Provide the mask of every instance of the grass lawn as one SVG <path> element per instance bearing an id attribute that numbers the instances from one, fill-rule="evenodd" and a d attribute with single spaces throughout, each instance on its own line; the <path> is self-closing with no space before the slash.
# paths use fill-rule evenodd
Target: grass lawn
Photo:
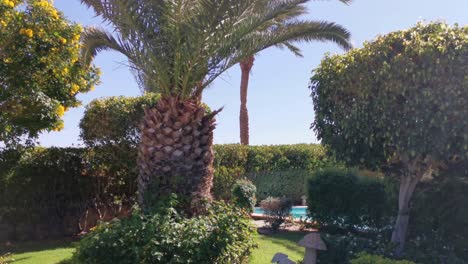
<path id="1" fill-rule="evenodd" d="M 38 242 L 32 242 L 22 243 L 14 246 L 7 250 L 13 254 L 6 258 L 7 264 L 51 264 L 58 263 L 71 257 L 74 251 L 74 249 L 72 245 L 72 241 L 42 241 Z M 5 249 L 0 248 L 0 255 L 5 254 Z M 0 261 L 1 264 L 1 258 Z"/>
<path id="2" fill-rule="evenodd" d="M 8 251 L 14 253 L 6 260 L 10 260 L 9 264 L 53 264 L 58 263 L 71 257 L 74 251 L 72 244 L 72 241 L 42 241 L 40 242 L 29 242 L 16 245 L 8 249 Z M 280 233 L 268 235 L 257 235 L 256 238 L 258 248 L 254 250 L 250 260 L 250 264 L 262 264 L 269 263 L 274 255 L 279 252 L 286 254 L 294 261 L 302 260 L 304 253 L 304 248 L 298 247 L 297 242 L 306 234 L 301 232 L 290 232 L 286 233 Z M 0 248 L 0 256 L 6 252 Z"/>
<path id="3" fill-rule="evenodd" d="M 271 260 L 276 253 L 280 252 L 286 254 L 292 260 L 296 262 L 303 259 L 305 253 L 305 249 L 297 245 L 297 242 L 304 237 L 306 233 L 300 232 L 283 232 L 279 233 L 266 235 L 257 235 L 256 240 L 259 248 L 255 249 L 250 259 L 250 264 L 262 264 L 271 263 Z"/>

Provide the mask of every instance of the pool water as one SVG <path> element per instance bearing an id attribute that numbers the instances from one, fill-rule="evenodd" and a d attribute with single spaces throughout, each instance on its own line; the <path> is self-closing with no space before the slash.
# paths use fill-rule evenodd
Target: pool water
<path id="1" fill-rule="evenodd" d="M 306 218 L 307 214 L 307 207 L 305 206 L 293 206 L 291 211 L 291 215 L 295 218 Z M 254 210 L 254 214 L 264 214 L 264 210 L 263 209 L 259 207 L 255 207 Z"/>

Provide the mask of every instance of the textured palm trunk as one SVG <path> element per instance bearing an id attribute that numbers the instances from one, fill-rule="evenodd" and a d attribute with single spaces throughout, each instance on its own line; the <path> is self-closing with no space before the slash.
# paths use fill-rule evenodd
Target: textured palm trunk
<path id="1" fill-rule="evenodd" d="M 139 146 L 138 159 L 139 176 L 138 181 L 138 197 L 140 205 L 145 209 L 150 208 L 152 204 L 176 193 L 181 202 L 180 208 L 190 215 L 196 215 L 203 210 L 202 200 L 211 200 L 211 190 L 213 179 L 213 133 L 215 126 L 215 116 L 220 110 L 209 113 L 199 100 L 195 99 L 181 100 L 175 97 L 166 97 L 160 99 L 155 107 L 146 109 L 144 118 L 141 128 L 141 142 Z"/>
<path id="2" fill-rule="evenodd" d="M 240 63 L 241 71 L 241 75 L 240 98 L 241 102 L 240 111 L 240 141 L 242 145 L 249 145 L 249 119 L 247 105 L 248 86 L 249 82 L 250 73 L 253 66 L 254 60 L 253 56 L 244 60 Z"/>

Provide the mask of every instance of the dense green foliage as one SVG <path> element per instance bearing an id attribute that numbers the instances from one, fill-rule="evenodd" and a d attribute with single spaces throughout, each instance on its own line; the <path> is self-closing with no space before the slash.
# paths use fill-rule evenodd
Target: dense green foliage
<path id="1" fill-rule="evenodd" d="M 414 262 L 407 261 L 403 260 L 393 260 L 377 255 L 372 255 L 364 253 L 360 253 L 357 258 L 354 259 L 349 262 L 352 264 L 414 264 Z"/>
<path id="2" fill-rule="evenodd" d="M 3 222 L 25 225 L 32 229 L 37 224 L 59 223 L 60 229 L 64 224 L 66 215 L 82 214 L 85 206 L 97 204 L 132 204 L 135 200 L 135 194 L 137 190 L 136 150 L 132 145 L 123 144 L 105 145 L 83 149 L 64 148 L 34 149 L 21 153 L 17 151 L 0 151 L 0 216 Z M 313 169 L 332 163 L 319 145 L 261 146 L 249 147 L 237 145 L 215 145 L 216 151 L 214 189 L 215 197 L 232 200 L 232 187 L 236 181 L 251 175 L 261 176 L 264 182 L 257 181 L 257 188 L 262 190 L 262 196 L 268 195 L 267 191 L 271 183 L 266 180 L 270 175 L 281 174 L 289 167 Z M 301 185 L 296 182 L 304 180 L 300 178 L 289 177 L 280 180 L 280 186 L 297 186 L 297 189 L 284 187 L 285 193 L 279 187 L 276 192 L 277 196 L 296 197 L 306 194 L 300 190 Z M 26 235 L 31 239 L 36 235 Z"/>
<path id="3" fill-rule="evenodd" d="M 81 263 L 100 263 L 104 264 L 125 263 L 131 264 L 136 263 L 159 263 L 163 264 L 176 263 L 204 263 L 209 264 L 213 263 L 228 264 L 243 263 L 249 256 L 254 246 L 253 237 L 253 228 L 247 215 L 235 208 L 220 203 L 211 205 L 206 214 L 189 219 L 181 217 L 171 208 L 162 210 L 154 215 L 146 215 L 136 214 L 127 219 L 102 224 L 95 230 L 80 241 L 74 259 Z"/>
<path id="4" fill-rule="evenodd" d="M 88 146 L 120 144 L 127 144 L 135 146 L 138 144 L 140 136 L 139 126 L 144 114 L 144 108 L 153 106 L 157 101 L 159 96 L 155 94 L 145 94 L 144 96 L 136 97 L 109 97 L 105 99 L 100 99 L 92 101 L 86 108 L 84 116 L 80 122 L 81 137 Z"/>
<path id="5" fill-rule="evenodd" d="M 48 0 L 6 0 L 0 2 L 0 142 L 8 144 L 17 142 L 25 137 L 35 139 L 40 131 L 62 130 L 63 126 L 62 116 L 67 109 L 78 106 L 80 102 L 76 98 L 77 93 L 90 91 L 98 81 L 98 70 L 93 67 L 86 69 L 78 60 L 80 52 L 80 36 L 83 30 L 81 26 L 67 21 L 61 12 L 58 12 Z"/>
<path id="6" fill-rule="evenodd" d="M 407 30 L 390 33 L 364 45 L 362 49 L 354 49 L 343 55 L 327 56 L 315 71 L 311 86 L 316 118 L 313 127 L 324 144 L 329 146 L 339 158 L 353 164 L 363 164 L 367 166 L 382 166 L 390 160 L 395 162 L 420 156 L 424 158 L 430 155 L 434 160 L 444 161 L 454 158 L 467 160 L 468 156 L 467 118 L 468 114 L 468 83 L 466 79 L 468 75 L 468 27 L 452 26 L 442 23 L 420 24 Z"/>
<path id="7" fill-rule="evenodd" d="M 296 203 L 300 203 L 301 197 L 305 195 L 304 185 L 307 175 L 312 171 L 329 166 L 337 166 L 336 162 L 327 155 L 325 149 L 319 145 L 312 145 L 300 144 L 298 145 L 262 146 L 221 145 L 215 146 L 215 175 L 213 192 L 217 198 L 229 200 L 230 189 L 236 180 L 245 177 L 253 182 L 257 188 L 257 192 L 256 196 L 258 200 L 263 200 L 270 196 L 280 197 L 285 196 L 292 199 Z"/>
<path id="8" fill-rule="evenodd" d="M 411 209 L 417 212 L 410 222 L 410 230 L 409 237 L 414 243 L 409 242 L 415 259 L 422 263 L 430 263 L 434 259 L 443 259 L 447 263 L 462 263 L 452 260 L 456 257 L 468 261 L 468 245 L 467 241 L 468 233 L 468 210 L 467 206 L 468 202 L 468 182 L 466 178 L 455 177 L 451 175 L 453 177 L 446 177 L 441 181 L 437 179 L 421 183 L 420 190 L 415 196 Z"/>
<path id="9" fill-rule="evenodd" d="M 238 180 L 234 185 L 232 189 L 233 201 L 235 204 L 251 213 L 256 203 L 256 198 L 255 196 L 256 192 L 256 188 L 254 184 L 250 181 L 248 180 Z"/>
<path id="10" fill-rule="evenodd" d="M 268 197 L 260 202 L 260 207 L 264 210 L 264 215 L 268 216 L 266 223 L 270 226 L 273 231 L 277 231 L 280 227 L 287 219 L 290 215 L 293 203 L 289 198 L 284 198 Z"/>
<path id="11" fill-rule="evenodd" d="M 317 171 L 307 180 L 307 187 L 308 197 L 307 202 L 309 211 L 309 216 L 321 226 L 335 226 L 344 228 L 361 227 L 378 227 L 382 225 L 385 216 L 388 211 L 389 202 L 383 181 L 376 177 L 360 176 L 356 171 L 352 170 L 338 169 L 329 168 Z"/>

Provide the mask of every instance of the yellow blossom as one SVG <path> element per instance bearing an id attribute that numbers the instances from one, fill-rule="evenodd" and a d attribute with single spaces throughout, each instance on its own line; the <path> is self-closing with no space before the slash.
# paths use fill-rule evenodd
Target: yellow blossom
<path id="1" fill-rule="evenodd" d="M 70 90 L 71 95 L 75 95 L 80 89 L 80 86 L 75 84 L 72 84 L 71 87 L 71 92 Z"/>
<path id="2" fill-rule="evenodd" d="M 63 44 L 65 45 L 67 42 L 68 41 L 64 38 L 60 38 L 59 41 Z"/>
<path id="3" fill-rule="evenodd" d="M 40 1 L 36 3 L 37 6 L 44 7 L 49 7 L 49 3 L 46 1 Z"/>
<path id="4" fill-rule="evenodd" d="M 60 117 L 61 117 L 63 116 L 65 112 L 65 108 L 61 105 L 59 105 L 56 110 L 56 114 Z"/>
<path id="5" fill-rule="evenodd" d="M 7 0 L 3 0 L 3 2 L 2 0 L 3 4 L 11 8 L 15 7 L 15 3 L 13 1 Z"/>
<path id="6" fill-rule="evenodd" d="M 33 30 L 31 29 L 20 29 L 19 33 L 22 35 L 24 35 L 30 38 L 34 37 L 33 36 Z"/>
<path id="7" fill-rule="evenodd" d="M 64 126 L 63 122 L 60 122 L 60 123 L 56 125 L 53 129 L 53 131 L 57 131 L 57 132 L 62 130 L 64 127 Z"/>
<path id="8" fill-rule="evenodd" d="M 93 226 L 95 227 L 90 228 L 90 231 L 95 231 L 97 228 L 97 226 Z"/>
<path id="9" fill-rule="evenodd" d="M 57 10 L 53 9 L 50 11 L 51 16 L 55 19 L 58 19 L 59 17 Z"/>
<path id="10" fill-rule="evenodd" d="M 74 41 L 79 41 L 80 39 L 80 34 L 76 34 L 78 35 L 74 35 L 72 39 Z"/>
<path id="11" fill-rule="evenodd" d="M 7 25 L 5 21 L 1 20 L 0 19 L 0 24 L 4 27 L 8 26 Z"/>
<path id="12" fill-rule="evenodd" d="M 63 75 L 67 75 L 69 72 L 68 68 L 64 68 L 63 67 L 62 72 Z"/>
<path id="13" fill-rule="evenodd" d="M 12 59 L 10 58 L 5 58 L 4 61 L 6 64 L 12 63 Z"/>

